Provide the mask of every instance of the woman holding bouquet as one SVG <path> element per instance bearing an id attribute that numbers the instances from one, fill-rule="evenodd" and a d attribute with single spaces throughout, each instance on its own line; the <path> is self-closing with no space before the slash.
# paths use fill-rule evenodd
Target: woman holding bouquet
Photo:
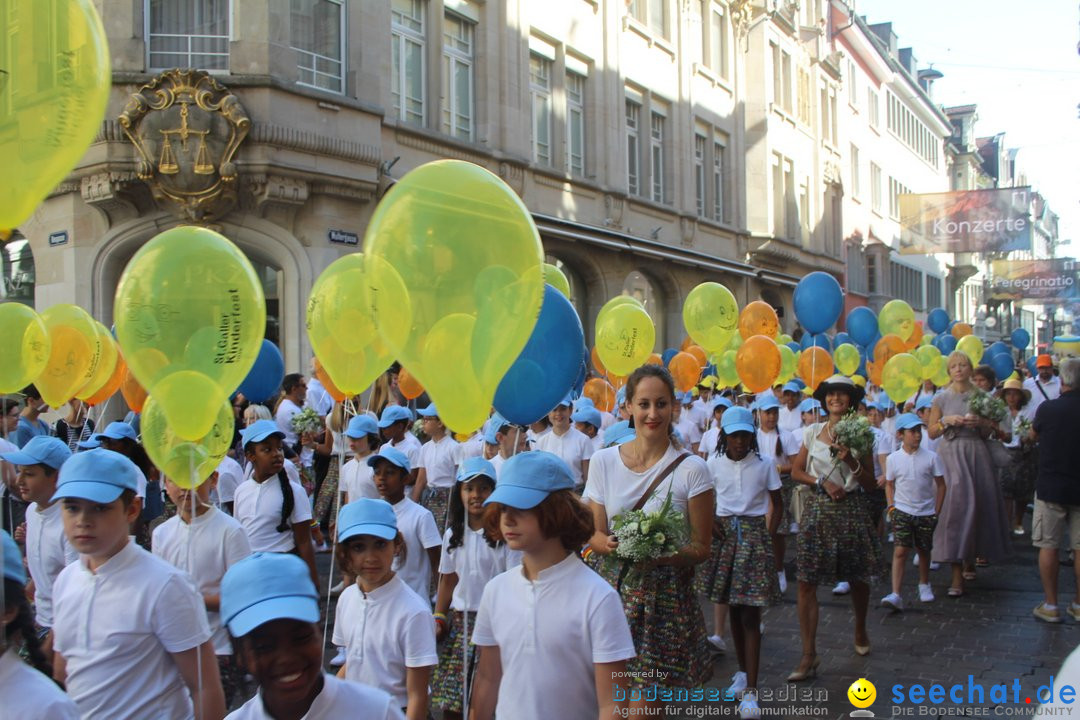
<path id="1" fill-rule="evenodd" d="M 973 369 L 970 357 L 956 350 L 946 360 L 951 383 L 934 398 L 927 431 L 931 439 L 939 439 L 937 450 L 945 466 L 946 496 L 934 535 L 933 561 L 952 564 L 952 581 L 947 596 L 957 598 L 963 596 L 965 580 L 974 578 L 974 572 L 969 569 L 977 556 L 992 561 L 1001 559 L 1008 551 L 1007 521 L 1000 487 L 996 481 L 997 473 L 988 451 L 987 442 L 999 426 L 972 412 L 971 399 L 978 390 L 972 381 Z"/>
<path id="2" fill-rule="evenodd" d="M 861 657 L 870 653 L 870 641 L 866 626 L 870 578 L 884 573 L 880 540 L 867 508 L 866 491 L 876 488 L 872 455 L 873 437 L 868 420 L 850 413 L 863 398 L 863 389 L 843 375 L 834 375 L 821 383 L 813 394 L 828 413 L 827 420 L 804 428 L 802 447 L 793 463 L 792 479 L 811 487 L 812 491 L 801 520 L 797 546 L 798 610 L 803 653 L 799 666 L 787 677 L 788 681 L 800 681 L 815 676 L 819 661 L 815 646 L 819 609 L 817 597 L 817 587 L 845 581 L 850 584 L 855 624 L 854 649 Z"/>
<path id="3" fill-rule="evenodd" d="M 584 497 L 590 502 L 595 529 L 589 546 L 598 557 L 597 571 L 619 590 L 638 655 L 627 666 L 638 685 L 654 682 L 667 687 L 698 687 L 710 678 L 712 670 L 707 648 L 704 623 L 693 587 L 694 567 L 709 558 L 716 493 L 705 461 L 680 446 L 672 436 L 672 413 L 675 400 L 674 381 L 663 366 L 645 365 L 632 372 L 626 383 L 626 402 L 636 434 L 634 440 L 598 451 L 591 459 Z M 676 553 L 632 567 L 618 557 L 619 539 L 611 530 L 620 513 L 636 510 L 652 513 L 660 510 L 670 498 L 670 506 L 688 520 L 687 542 Z"/>

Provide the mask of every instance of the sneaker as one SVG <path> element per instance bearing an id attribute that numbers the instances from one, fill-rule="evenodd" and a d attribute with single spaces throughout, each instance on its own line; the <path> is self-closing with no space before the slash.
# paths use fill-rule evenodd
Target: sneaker
<path id="1" fill-rule="evenodd" d="M 340 581 L 330 589 L 330 595 L 335 597 L 341 594 L 345 588 L 344 580 Z"/>
<path id="2" fill-rule="evenodd" d="M 755 697 L 748 693 L 741 701 L 738 707 L 738 715 L 741 720 L 752 719 L 756 720 L 761 717 L 761 711 Z"/>
<path id="3" fill-rule="evenodd" d="M 1022 526 L 1018 526 L 1013 528 L 1013 535 L 1018 536 L 1022 536 L 1026 533 Z"/>
<path id="4" fill-rule="evenodd" d="M 935 598 L 930 584 L 918 584 L 918 591 L 920 602 L 933 602 Z"/>
<path id="5" fill-rule="evenodd" d="M 1080 622 L 1080 605 L 1071 602 L 1067 612 L 1074 620 Z"/>
<path id="6" fill-rule="evenodd" d="M 778 572 L 779 585 L 781 593 L 785 593 L 788 587 L 788 582 L 786 576 L 786 572 L 782 570 Z"/>
<path id="7" fill-rule="evenodd" d="M 845 581 L 841 581 L 833 588 L 832 593 L 834 595 L 846 595 L 850 593 L 850 584 Z"/>
<path id="8" fill-rule="evenodd" d="M 941 567 L 940 563 L 933 561 L 932 560 L 928 568 L 932 571 L 937 571 Z"/>
<path id="9" fill-rule="evenodd" d="M 712 645 L 719 653 L 726 653 L 726 643 L 720 635 L 712 635 L 707 638 L 710 645 Z"/>
<path id="10" fill-rule="evenodd" d="M 741 671 L 737 671 L 732 677 L 732 683 L 727 689 L 728 697 L 737 697 L 747 688 L 747 676 L 745 672 Z"/>
<path id="11" fill-rule="evenodd" d="M 901 597 L 896 593 L 890 593 L 881 599 L 881 605 L 890 608 L 894 611 L 899 612 L 903 610 L 903 602 Z"/>
<path id="12" fill-rule="evenodd" d="M 333 667 L 342 667 L 346 662 L 347 657 L 346 654 L 346 649 L 340 646 L 337 650 L 337 654 L 330 660 L 329 664 Z"/>
<path id="13" fill-rule="evenodd" d="M 1033 611 L 1033 616 L 1037 619 L 1049 623 L 1062 623 L 1063 619 L 1059 608 L 1048 609 L 1045 602 L 1041 602 Z"/>

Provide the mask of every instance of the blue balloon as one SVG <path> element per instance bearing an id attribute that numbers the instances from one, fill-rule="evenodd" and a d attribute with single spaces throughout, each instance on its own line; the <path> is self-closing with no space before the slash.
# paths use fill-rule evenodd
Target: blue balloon
<path id="1" fill-rule="evenodd" d="M 830 339 L 823 333 L 816 334 L 804 333 L 800 342 L 800 349 L 805 350 L 813 346 L 818 346 L 823 348 L 830 352 L 832 351 L 832 347 Z"/>
<path id="2" fill-rule="evenodd" d="M 836 334 L 833 339 L 833 343 L 834 347 L 844 344 L 856 344 L 849 334 L 846 332 L 841 331 Z"/>
<path id="3" fill-rule="evenodd" d="M 848 315 L 845 323 L 848 334 L 856 343 L 869 348 L 875 336 L 878 332 L 878 322 L 877 317 L 873 310 L 864 306 L 853 309 Z"/>
<path id="4" fill-rule="evenodd" d="M 1033 355 L 1027 359 L 1025 364 L 1030 374 L 1033 378 L 1037 373 L 1037 369 L 1036 365 L 1037 361 L 1037 356 Z"/>
<path id="5" fill-rule="evenodd" d="M 1011 352 L 1008 345 L 998 340 L 989 346 L 984 353 L 982 360 L 983 364 L 990 364 L 990 359 L 999 354 L 1005 354 L 1011 357 Z"/>
<path id="6" fill-rule="evenodd" d="M 583 362 L 584 335 L 580 321 L 570 301 L 551 285 L 545 285 L 543 301 L 540 313 L 528 342 L 498 386 L 493 403 L 496 410 L 511 423 L 527 425 L 543 417 L 564 398 L 580 378 Z"/>
<path id="7" fill-rule="evenodd" d="M 1016 328 L 1011 334 L 1010 339 L 1012 344 L 1016 349 L 1021 351 L 1026 350 L 1030 343 L 1031 338 L 1029 332 L 1023 328 Z"/>
<path id="8" fill-rule="evenodd" d="M 1015 370 L 1015 364 L 1013 359 L 1011 353 L 1000 353 L 993 356 L 988 363 L 994 371 L 998 381 L 1001 382 L 1008 378 Z"/>
<path id="9" fill-rule="evenodd" d="M 671 360 L 679 351 L 673 348 L 669 348 L 664 350 L 661 356 L 664 366 L 667 367 Z"/>
<path id="10" fill-rule="evenodd" d="M 584 385 L 588 378 L 589 374 L 589 361 L 590 355 L 588 349 L 583 346 L 581 350 L 582 358 L 579 373 L 570 392 L 575 399 L 581 396 L 583 391 Z"/>
<path id="11" fill-rule="evenodd" d="M 243 394 L 248 401 L 254 404 L 262 404 L 271 399 L 277 394 L 281 386 L 285 372 L 283 357 L 278 347 L 269 340 L 263 339 L 258 355 L 249 373 L 237 388 L 237 392 Z"/>
<path id="12" fill-rule="evenodd" d="M 958 340 L 950 334 L 942 333 L 935 337 L 932 343 L 944 356 L 947 356 L 955 350 L 958 342 Z"/>
<path id="13" fill-rule="evenodd" d="M 950 321 L 949 315 L 945 309 L 939 307 L 931 310 L 928 314 L 926 322 L 927 326 L 933 333 L 938 334 L 944 332 L 948 329 Z"/>
<path id="14" fill-rule="evenodd" d="M 838 281 L 830 274 L 820 271 L 815 271 L 802 278 L 796 286 L 793 296 L 793 305 L 796 318 L 807 332 L 815 334 L 822 333 L 834 325 L 842 313 L 844 304 L 844 294 Z"/>
<path id="15" fill-rule="evenodd" d="M 792 351 L 792 352 L 796 353 L 800 352 L 802 348 L 800 344 L 794 341 L 787 343 L 787 347 L 789 347 Z"/>

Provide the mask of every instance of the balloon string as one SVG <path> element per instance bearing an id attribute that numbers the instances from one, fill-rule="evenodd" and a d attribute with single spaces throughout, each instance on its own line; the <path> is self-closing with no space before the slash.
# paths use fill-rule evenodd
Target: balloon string
<path id="1" fill-rule="evenodd" d="M 520 443 L 520 439 L 521 429 L 518 425 L 515 432 L 515 439 L 513 451 L 512 456 L 517 454 Z"/>

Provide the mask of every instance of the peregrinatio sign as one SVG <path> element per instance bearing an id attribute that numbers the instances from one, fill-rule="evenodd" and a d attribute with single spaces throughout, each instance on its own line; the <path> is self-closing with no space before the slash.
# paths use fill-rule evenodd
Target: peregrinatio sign
<path id="1" fill-rule="evenodd" d="M 901 233 L 899 253 L 904 254 L 920 254 L 974 252 L 1002 252 L 1031 249 L 1030 195 L 1028 187 L 925 194 L 904 194 L 899 196 Z"/>
<path id="2" fill-rule="evenodd" d="M 992 261 L 993 276 L 991 281 L 990 300 L 1028 300 L 1046 303 L 1063 302 L 1070 302 L 1080 297 L 1078 278 L 1078 266 L 1076 260 L 1069 258 L 1022 261 Z"/>

